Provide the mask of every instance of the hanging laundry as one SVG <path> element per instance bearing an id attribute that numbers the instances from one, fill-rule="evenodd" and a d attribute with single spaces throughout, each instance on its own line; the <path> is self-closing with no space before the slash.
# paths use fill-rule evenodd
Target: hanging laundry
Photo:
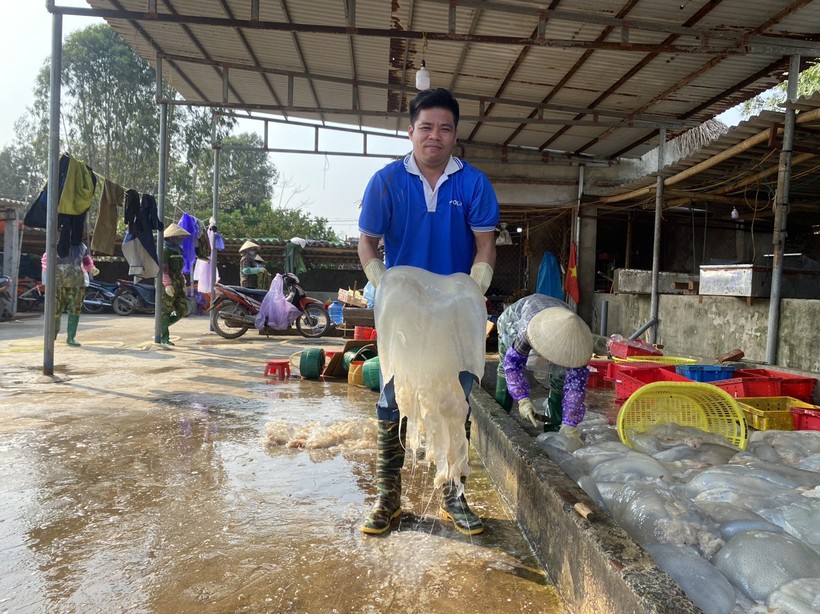
<path id="1" fill-rule="evenodd" d="M 217 228 L 212 219 L 207 233 L 210 245 L 210 259 L 198 258 L 196 262 L 193 276 L 193 280 L 197 282 L 197 291 L 203 294 L 209 294 L 212 292 L 214 283 L 219 283 L 219 271 L 212 266 L 217 258 L 217 252 L 224 249 L 224 241 L 221 235 L 217 232 Z M 215 280 L 212 271 L 216 270 L 216 278 Z"/>
<path id="2" fill-rule="evenodd" d="M 163 226 L 158 217 L 156 201 L 153 195 L 144 193 L 141 199 L 137 190 L 130 189 L 126 191 L 125 216 L 125 221 L 128 225 L 128 230 L 122 244 L 122 252 L 129 264 L 129 275 L 134 275 L 146 278 L 155 278 L 159 271 L 159 267 L 153 233 L 154 230 L 161 230 Z"/>
<path id="3" fill-rule="evenodd" d="M 123 204 L 125 189 L 111 181 L 105 180 L 101 197 L 98 214 L 91 243 L 92 251 L 109 255 L 114 255 L 116 242 L 118 210 Z"/>
<path id="4" fill-rule="evenodd" d="M 306 241 L 298 237 L 294 237 L 285 245 L 284 262 L 284 267 L 285 271 L 299 275 L 307 271 L 307 266 L 301 253 L 306 245 Z"/>
<path id="5" fill-rule="evenodd" d="M 201 233 L 201 225 L 198 219 L 186 212 L 182 214 L 177 224 L 190 234 L 183 239 L 181 244 L 182 254 L 184 262 L 182 272 L 183 274 L 187 275 L 191 273 L 197 257 L 196 247 L 198 239 Z"/>
<path id="6" fill-rule="evenodd" d="M 63 154 L 60 159 L 58 169 L 58 183 L 59 197 L 58 212 L 71 215 L 85 213 L 91 204 L 96 183 L 96 177 L 90 167 Z M 31 228 L 46 228 L 47 220 L 48 184 L 45 185 L 24 216 L 24 224 Z"/>
<path id="7" fill-rule="evenodd" d="M 539 268 L 538 275 L 536 293 L 563 300 L 564 294 L 561 276 L 561 271 L 557 260 L 555 256 L 552 252 L 544 252 Z"/>
<path id="8" fill-rule="evenodd" d="M 69 157 L 65 181 L 61 191 L 58 208 L 60 214 L 76 216 L 86 213 L 91 206 L 97 180 L 89 166 Z"/>

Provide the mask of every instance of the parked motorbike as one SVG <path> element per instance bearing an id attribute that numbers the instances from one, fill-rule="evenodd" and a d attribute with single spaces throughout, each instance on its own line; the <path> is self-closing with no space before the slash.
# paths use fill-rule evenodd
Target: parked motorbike
<path id="1" fill-rule="evenodd" d="M 219 335 L 227 339 L 239 338 L 255 325 L 255 320 L 267 291 L 217 283 L 215 287 L 216 297 L 210 309 L 212 327 Z M 332 322 L 322 302 L 317 299 L 309 297 L 301 287 L 297 276 L 290 273 L 283 275 L 283 292 L 287 300 L 300 311 L 295 323 L 296 328 L 302 336 L 310 338 L 320 338 L 327 330 Z"/>
<path id="2" fill-rule="evenodd" d="M 28 311 L 41 310 L 44 308 L 45 296 L 45 286 L 42 282 L 34 280 L 18 280 L 18 286 L 17 307 L 18 311 Z"/>
<path id="3" fill-rule="evenodd" d="M 114 297 L 111 305 L 114 312 L 119 315 L 125 316 L 135 313 L 154 313 L 155 295 L 155 288 L 154 284 L 137 283 L 123 279 L 117 281 L 117 286 Z"/>
<path id="4" fill-rule="evenodd" d="M 86 289 L 82 307 L 83 312 L 94 314 L 100 313 L 109 308 L 113 308 L 113 302 L 116 297 L 116 291 L 119 286 L 117 282 L 99 282 L 92 279 Z"/>

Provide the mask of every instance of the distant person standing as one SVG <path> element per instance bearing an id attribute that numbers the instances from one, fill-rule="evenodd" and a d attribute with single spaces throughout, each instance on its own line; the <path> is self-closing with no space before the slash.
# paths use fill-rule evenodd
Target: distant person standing
<path id="1" fill-rule="evenodd" d="M 260 246 L 250 240 L 246 240 L 239 250 L 240 256 L 240 284 L 242 288 L 255 289 L 259 288 L 259 274 L 266 270 L 264 266 L 261 266 L 259 255 Z"/>
<path id="2" fill-rule="evenodd" d="M 61 326 L 61 315 L 65 310 L 68 315 L 67 334 L 66 341 L 69 346 L 80 347 L 80 343 L 75 340 L 86 287 L 84 271 L 93 275 L 98 275 L 99 271 L 96 267 L 85 244 L 81 243 L 77 245 L 71 245 L 66 248 L 58 245 L 56 263 L 55 284 L 56 288 L 55 295 L 56 299 L 55 316 L 55 339 L 60 332 Z M 44 252 L 41 261 L 42 269 L 45 273 L 47 256 Z"/>
<path id="3" fill-rule="evenodd" d="M 165 346 L 174 346 L 170 339 L 169 327 L 187 314 L 188 306 L 185 290 L 185 278 L 183 273 L 184 261 L 181 243 L 190 233 L 173 222 L 164 231 L 163 263 L 162 268 L 162 282 L 164 289 L 164 295 L 162 299 L 161 344 Z"/>

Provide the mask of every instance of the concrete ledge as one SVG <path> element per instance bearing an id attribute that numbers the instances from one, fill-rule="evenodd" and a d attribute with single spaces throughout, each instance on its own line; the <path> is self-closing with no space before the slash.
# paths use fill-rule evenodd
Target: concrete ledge
<path id="1" fill-rule="evenodd" d="M 533 443 L 533 438 L 482 389 L 475 388 L 471 396 L 473 435 L 472 439 L 492 479 L 512 509 L 518 522 L 541 564 L 571 611 L 579 613 L 616 612 L 620 614 L 635 613 L 694 614 L 700 612 L 671 578 L 657 567 L 649 555 L 635 542 Z M 572 508 L 579 501 L 594 511 L 588 521 Z"/>

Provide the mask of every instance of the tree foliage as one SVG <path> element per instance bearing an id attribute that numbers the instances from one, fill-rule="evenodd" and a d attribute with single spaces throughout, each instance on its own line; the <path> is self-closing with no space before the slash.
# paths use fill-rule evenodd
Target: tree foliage
<path id="1" fill-rule="evenodd" d="M 219 222 L 220 231 L 223 235 L 234 237 L 277 238 L 283 240 L 287 240 L 293 237 L 299 237 L 318 240 L 337 241 L 338 237 L 329 225 L 325 218 L 312 218 L 297 209 L 285 208 L 272 208 L 268 202 L 260 205 L 246 208 L 240 211 L 235 211 L 220 215 Z"/>
<path id="2" fill-rule="evenodd" d="M 787 80 L 767 91 L 743 103 L 740 111 L 745 118 L 755 115 L 765 110 L 778 111 L 784 111 L 787 97 Z M 820 91 L 820 64 L 814 64 L 799 74 L 797 97 L 809 96 L 815 92 Z"/>
<path id="3" fill-rule="evenodd" d="M 158 191 L 159 155 L 159 108 L 156 103 L 155 71 L 126 44 L 107 24 L 98 24 L 69 34 L 62 49 L 61 150 L 90 165 L 97 173 L 125 187 L 154 193 Z M 323 218 L 314 220 L 297 210 L 273 209 L 271 204 L 279 174 L 266 153 L 258 150 L 263 141 L 258 134 L 246 133 L 230 136 L 236 121 L 222 117 L 215 129 L 224 146 L 220 177 L 220 230 L 224 236 L 301 236 L 335 241 L 336 237 Z M 182 210 L 204 219 L 211 217 L 214 157 L 211 145 L 212 115 L 210 110 L 169 104 L 168 120 L 169 148 L 166 222 L 178 219 Z M 0 195 L 30 200 L 44 184 L 47 177 L 50 65 L 46 60 L 35 81 L 34 102 L 28 113 L 17 122 L 17 140 L 0 149 Z M 164 94 L 171 99 L 179 95 L 169 88 Z"/>

